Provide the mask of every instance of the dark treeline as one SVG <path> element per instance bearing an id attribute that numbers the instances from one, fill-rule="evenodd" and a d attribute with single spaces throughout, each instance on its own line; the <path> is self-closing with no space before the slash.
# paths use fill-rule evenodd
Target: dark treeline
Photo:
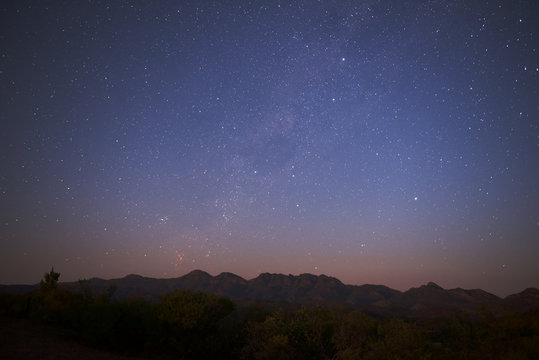
<path id="1" fill-rule="evenodd" d="M 157 303 L 141 299 L 111 300 L 114 289 L 98 294 L 92 292 L 85 281 L 80 281 L 80 291 L 73 291 L 57 286 L 59 274 L 51 270 L 42 281 L 39 291 L 26 294 L 0 294 L 1 315 L 31 319 L 70 330 L 76 340 L 95 347 L 122 353 L 148 357 L 186 359 L 465 359 L 539 359 L 539 309 L 495 316 L 486 309 L 474 314 L 457 312 L 449 316 L 412 321 L 396 317 L 371 316 L 354 310 L 334 307 L 287 307 L 257 303 L 237 305 L 227 298 L 199 292 L 175 291 L 165 296 Z"/>

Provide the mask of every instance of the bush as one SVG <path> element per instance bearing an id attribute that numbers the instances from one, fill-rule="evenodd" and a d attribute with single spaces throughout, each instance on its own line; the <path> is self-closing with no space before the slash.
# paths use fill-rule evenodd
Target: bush
<path id="1" fill-rule="evenodd" d="M 185 356 L 200 358 L 213 358 L 223 352 L 223 348 L 227 348 L 227 344 L 220 340 L 226 337 L 223 331 L 226 327 L 224 319 L 235 310 L 234 303 L 226 298 L 204 293 L 178 290 L 163 297 L 156 307 L 157 318 L 161 321 L 164 329 L 161 333 L 166 335 L 161 340 L 167 345 Z"/>

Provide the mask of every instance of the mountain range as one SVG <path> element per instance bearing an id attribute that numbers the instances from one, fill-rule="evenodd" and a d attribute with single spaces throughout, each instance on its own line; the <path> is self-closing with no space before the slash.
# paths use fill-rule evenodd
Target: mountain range
<path id="1" fill-rule="evenodd" d="M 140 297 L 153 301 L 158 301 L 160 297 L 177 289 L 205 292 L 227 297 L 237 301 L 255 301 L 310 305 L 319 304 L 344 306 L 381 314 L 438 315 L 457 310 L 474 311 L 484 307 L 493 311 L 512 310 L 523 311 L 539 307 L 539 289 L 530 287 L 519 293 L 502 298 L 479 289 L 466 290 L 461 288 L 445 289 L 432 282 L 403 292 L 381 285 L 345 285 L 338 279 L 324 275 L 317 276 L 312 274 L 290 275 L 264 273 L 248 281 L 234 274 L 225 272 L 215 276 L 199 270 L 195 270 L 185 275 L 177 278 L 160 279 L 144 277 L 133 274 L 117 279 L 106 280 L 97 278 L 75 282 L 60 283 L 61 286 L 77 291 L 85 289 L 95 292 L 107 292 L 117 299 Z M 0 292 L 9 292 L 26 293 L 40 288 L 36 285 L 0 285 Z"/>

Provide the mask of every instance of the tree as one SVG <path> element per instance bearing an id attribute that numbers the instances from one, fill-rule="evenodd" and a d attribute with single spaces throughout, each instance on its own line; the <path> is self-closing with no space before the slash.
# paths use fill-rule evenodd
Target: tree
<path id="1" fill-rule="evenodd" d="M 367 353 L 369 341 L 377 336 L 377 320 L 359 311 L 354 311 L 346 314 L 343 314 L 335 331 L 333 337 L 333 341 L 337 350 L 336 359 L 342 360 L 349 359 L 355 359 L 362 358 L 366 351 Z"/>
<path id="2" fill-rule="evenodd" d="M 60 274 L 54 271 L 54 267 L 52 267 L 50 272 L 49 273 L 45 273 L 44 277 L 40 282 L 40 287 L 41 291 L 47 292 L 51 290 L 57 289 L 57 285 Z"/>
<path id="3" fill-rule="evenodd" d="M 159 319 L 167 323 L 188 331 L 199 330 L 207 330 L 216 326 L 219 321 L 234 310 L 234 305 L 229 299 L 206 293 L 178 290 L 163 297 L 157 307 Z"/>
<path id="4" fill-rule="evenodd" d="M 218 357 L 220 348 L 226 348 L 227 344 L 220 343 L 223 334 L 219 332 L 224 319 L 234 311 L 234 303 L 226 298 L 199 292 L 177 290 L 164 296 L 156 307 L 157 317 L 165 327 L 166 341 L 186 358 L 211 359 Z"/>
<path id="5" fill-rule="evenodd" d="M 422 329 L 413 323 L 409 323 L 400 318 L 394 318 L 381 322 L 378 326 L 376 338 L 372 339 L 367 345 L 370 349 L 362 359 L 379 359 L 412 360 L 428 359 L 430 356 L 426 348 L 427 342 Z"/>

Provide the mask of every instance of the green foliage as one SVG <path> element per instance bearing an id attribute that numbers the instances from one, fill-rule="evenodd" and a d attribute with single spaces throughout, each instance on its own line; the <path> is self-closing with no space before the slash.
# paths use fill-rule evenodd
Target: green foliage
<path id="1" fill-rule="evenodd" d="M 242 351 L 242 358 L 247 359 L 265 360 L 276 359 L 295 359 L 296 353 L 292 347 L 289 338 L 289 334 L 287 320 L 281 312 L 277 312 L 266 318 L 263 322 L 249 322 L 246 331 L 247 342 Z"/>
<path id="2" fill-rule="evenodd" d="M 333 334 L 337 325 L 334 312 L 328 308 L 317 307 L 310 309 L 304 308 L 295 313 L 292 317 L 289 325 L 290 337 L 299 354 L 302 354 L 301 357 L 307 359 L 320 359 L 331 358 L 334 351 L 334 345 L 332 341 Z"/>
<path id="3" fill-rule="evenodd" d="M 186 291 L 176 291 L 163 297 L 157 304 L 140 299 L 112 300 L 113 288 L 103 293 L 93 293 L 87 281 L 80 281 L 78 291 L 71 291 L 57 285 L 59 274 L 52 269 L 41 282 L 40 290 L 23 295 L 13 294 L 0 294 L 0 315 L 23 317 L 40 320 L 48 324 L 66 328 L 87 344 L 125 353 L 149 356 L 154 355 L 174 358 L 197 359 L 349 359 L 539 359 L 539 309 L 518 313 L 492 314 L 485 308 L 472 315 L 460 311 L 448 317 L 431 318 L 418 323 L 398 318 L 375 318 L 360 312 L 320 307 L 282 310 L 278 308 L 252 304 L 236 309 L 233 302 L 225 298 L 209 294 Z"/>
<path id="4" fill-rule="evenodd" d="M 60 273 L 55 272 L 53 267 L 52 267 L 50 272 L 45 274 L 43 279 L 40 282 L 40 291 L 45 292 L 53 290 L 57 288 L 58 278 L 59 280 Z"/>
<path id="5" fill-rule="evenodd" d="M 421 329 L 414 324 L 408 323 L 399 318 L 393 318 L 379 324 L 377 336 L 372 341 L 364 358 L 367 359 L 389 359 L 402 360 L 427 359 L 431 357 L 426 350 L 426 340 L 424 334 Z"/>
<path id="6" fill-rule="evenodd" d="M 225 327 L 225 318 L 233 312 L 235 307 L 233 302 L 226 298 L 206 293 L 177 290 L 163 297 L 156 307 L 156 313 L 164 328 L 162 340 L 165 344 L 184 356 L 198 358 L 214 358 L 228 348 L 227 343 L 222 340 L 227 338 L 230 332 L 222 332 Z"/>
<path id="7" fill-rule="evenodd" d="M 335 314 L 331 309 L 318 307 L 310 309 L 303 308 L 293 314 L 286 314 L 281 311 L 276 311 L 262 322 L 249 322 L 247 334 L 248 339 L 242 354 L 244 358 L 261 359 L 283 358 L 298 359 L 322 359 L 331 358 L 335 348 L 332 338 L 337 324 Z"/>
<path id="8" fill-rule="evenodd" d="M 182 330 L 207 330 L 215 327 L 217 322 L 234 310 L 234 305 L 229 299 L 206 293 L 177 290 L 169 295 L 165 295 L 157 307 L 157 312 L 159 319 L 172 326 Z"/>
<path id="9" fill-rule="evenodd" d="M 361 354 L 365 354 L 371 340 L 377 336 L 377 321 L 374 319 L 358 311 L 343 314 L 340 318 L 339 325 L 333 335 L 333 340 L 336 350 L 336 358 L 344 360 L 351 359 L 355 359 L 359 358 Z"/>
<path id="10" fill-rule="evenodd" d="M 152 305 L 144 300 L 138 299 L 130 299 L 128 300 L 110 302 L 96 301 L 88 305 L 83 314 L 81 321 L 80 333 L 85 342 L 92 345 L 113 350 L 128 352 L 137 352 L 150 349 L 152 343 L 156 341 L 157 334 L 154 329 L 158 329 L 159 325 L 154 313 Z"/>
<path id="11" fill-rule="evenodd" d="M 4 316 L 21 317 L 26 316 L 28 311 L 27 308 L 27 296 L 18 294 L 6 293 L 0 293 L 0 316 Z"/>

